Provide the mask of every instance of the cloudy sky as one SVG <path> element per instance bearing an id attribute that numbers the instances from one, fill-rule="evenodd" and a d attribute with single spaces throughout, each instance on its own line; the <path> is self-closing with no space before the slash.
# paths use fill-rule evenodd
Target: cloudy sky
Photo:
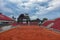
<path id="1" fill-rule="evenodd" d="M 28 13 L 31 19 L 35 19 L 38 18 L 42 19 L 43 18 L 54 19 L 60 17 L 60 0 L 0 0 L 0 12 L 4 14 L 5 15 L 9 16 L 10 17 L 15 16 L 16 18 L 22 13 Z"/>

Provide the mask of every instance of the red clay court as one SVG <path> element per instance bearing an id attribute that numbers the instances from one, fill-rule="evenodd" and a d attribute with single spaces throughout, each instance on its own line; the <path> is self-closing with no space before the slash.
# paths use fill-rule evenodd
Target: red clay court
<path id="1" fill-rule="evenodd" d="M 28 26 L 30 25 L 19 26 L 21 25 L 17 26 L 17 27 L 7 31 L 0 33 L 0 40 L 60 40 L 60 33 L 57 33 L 53 31 L 40 27 L 36 25 L 34 26 L 35 25 Z"/>

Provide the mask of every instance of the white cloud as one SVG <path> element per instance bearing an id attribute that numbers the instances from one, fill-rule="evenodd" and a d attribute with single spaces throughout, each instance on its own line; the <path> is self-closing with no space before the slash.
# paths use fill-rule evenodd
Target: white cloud
<path id="1" fill-rule="evenodd" d="M 39 2 L 47 2 L 49 0 L 36 0 Z"/>
<path id="2" fill-rule="evenodd" d="M 37 16 L 34 16 L 37 15 L 40 16 L 38 15 L 43 15 L 48 13 L 48 15 L 50 11 L 51 12 L 52 11 L 53 13 L 55 9 L 56 10 L 58 8 L 60 8 L 60 0 L 51 0 L 48 5 L 48 8 L 47 8 L 43 6 L 44 7 L 39 6 L 38 9 L 38 10 L 40 10 L 35 13 L 35 15 L 32 16 L 34 17 L 31 18 L 37 18 Z"/>
<path id="3" fill-rule="evenodd" d="M 5 6 L 6 3 L 2 0 L 0 0 L 0 8 Z"/>
<path id="4" fill-rule="evenodd" d="M 35 6 L 33 4 L 40 2 L 47 2 L 49 0 L 28 0 L 30 1 L 26 0 L 27 1 L 29 2 L 23 3 L 22 0 L 8 0 L 13 3 L 17 3 L 18 8 L 19 7 L 24 5 L 25 7 L 29 9 L 30 7 Z"/>
<path id="5" fill-rule="evenodd" d="M 3 10 L 1 11 L 6 12 L 13 13 L 12 9 L 6 7 L 4 6 L 8 3 L 4 2 L 4 0 L 0 0 L 0 10 Z"/>
<path id="6" fill-rule="evenodd" d="M 31 11 L 32 9 L 38 10 L 35 14 L 36 14 L 31 17 L 31 18 L 34 18 L 34 19 L 38 17 L 38 15 L 44 15 L 44 14 L 47 14 L 48 12 L 55 10 L 59 7 L 60 8 L 60 0 L 51 0 L 50 2 L 48 2 L 49 0 L 7 0 L 8 2 L 11 2 L 11 3 L 17 4 L 17 6 L 19 9 L 16 8 L 17 11 L 20 11 L 20 10 L 22 11 L 23 9 L 26 10 L 26 13 L 27 11 Z M 6 5 L 6 2 L 3 1 L 3 0 L 0 0 L 0 10 L 6 11 L 5 12 L 10 12 L 10 13 L 13 13 L 12 9 L 8 8 L 4 6 Z M 38 3 L 48 3 L 48 7 L 47 8 L 45 6 L 42 6 L 39 4 Z M 28 1 L 24 3 L 24 1 Z M 23 8 L 23 6 L 25 7 Z M 34 8 L 34 7 L 36 7 Z M 7 4 L 8 4 L 8 3 Z M 25 12 L 25 11 L 24 11 Z M 36 16 L 37 15 L 37 16 Z"/>
<path id="7" fill-rule="evenodd" d="M 28 8 L 29 12 L 31 8 L 35 6 L 35 2 L 37 5 L 36 6 L 37 11 L 38 9 L 39 11 L 38 10 L 32 18 L 38 18 L 36 17 L 38 16 L 35 17 L 35 15 L 43 15 L 46 14 L 51 11 L 55 10 L 55 8 L 60 7 L 59 4 L 60 6 L 60 0 L 51 0 L 48 5 L 48 8 L 47 8 L 43 6 L 39 6 L 37 3 L 40 2 L 48 2 L 50 0 L 30 0 L 26 3 L 20 3 L 22 4 L 19 3 L 18 5 L 23 6 L 24 5 L 27 10 Z M 20 6 L 18 6 L 18 7 L 19 7 Z M 38 6 L 38 7 L 37 8 L 37 6 Z"/>
<path id="8" fill-rule="evenodd" d="M 46 2 L 50 0 L 48 0 L 31 0 L 28 2 Z"/>
<path id="9" fill-rule="evenodd" d="M 40 7 L 39 11 L 35 14 L 40 15 L 46 14 L 51 11 L 55 10 L 59 7 L 60 9 L 60 0 L 51 0 L 53 1 L 49 2 L 48 6 L 50 6 L 48 8 L 42 7 Z"/>
<path id="10" fill-rule="evenodd" d="M 3 12 L 13 13 L 12 9 L 4 7 L 0 10 L 3 10 Z"/>
<path id="11" fill-rule="evenodd" d="M 23 2 L 20 0 L 6 0 L 13 3 L 18 3 L 16 4 Z"/>
<path id="12" fill-rule="evenodd" d="M 36 15 L 30 17 L 31 19 L 32 20 L 38 18 L 38 16 L 34 16 Z"/>
<path id="13" fill-rule="evenodd" d="M 50 10 L 56 10 L 56 8 L 60 7 L 60 0 L 52 0 L 49 4 L 49 8 L 46 9 Z"/>

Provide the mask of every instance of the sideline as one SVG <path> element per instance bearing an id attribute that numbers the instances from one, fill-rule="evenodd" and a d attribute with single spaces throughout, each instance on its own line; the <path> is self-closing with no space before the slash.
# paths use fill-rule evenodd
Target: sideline
<path id="1" fill-rule="evenodd" d="M 8 31 L 14 28 L 16 28 L 16 26 L 8 25 L 10 26 L 3 26 L 1 31 L 0 32 L 1 33 Z"/>

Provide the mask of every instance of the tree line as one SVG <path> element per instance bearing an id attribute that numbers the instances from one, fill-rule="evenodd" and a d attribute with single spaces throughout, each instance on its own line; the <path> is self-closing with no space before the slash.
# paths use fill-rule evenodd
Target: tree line
<path id="1" fill-rule="evenodd" d="M 45 21 L 49 19 L 47 18 L 43 18 L 43 20 L 41 20 L 38 18 L 34 20 L 31 20 L 28 14 L 27 13 L 25 14 L 20 14 L 18 18 L 17 19 L 17 23 L 20 23 L 21 21 L 21 23 L 25 21 L 28 25 L 28 22 L 37 22 L 41 24 Z"/>

